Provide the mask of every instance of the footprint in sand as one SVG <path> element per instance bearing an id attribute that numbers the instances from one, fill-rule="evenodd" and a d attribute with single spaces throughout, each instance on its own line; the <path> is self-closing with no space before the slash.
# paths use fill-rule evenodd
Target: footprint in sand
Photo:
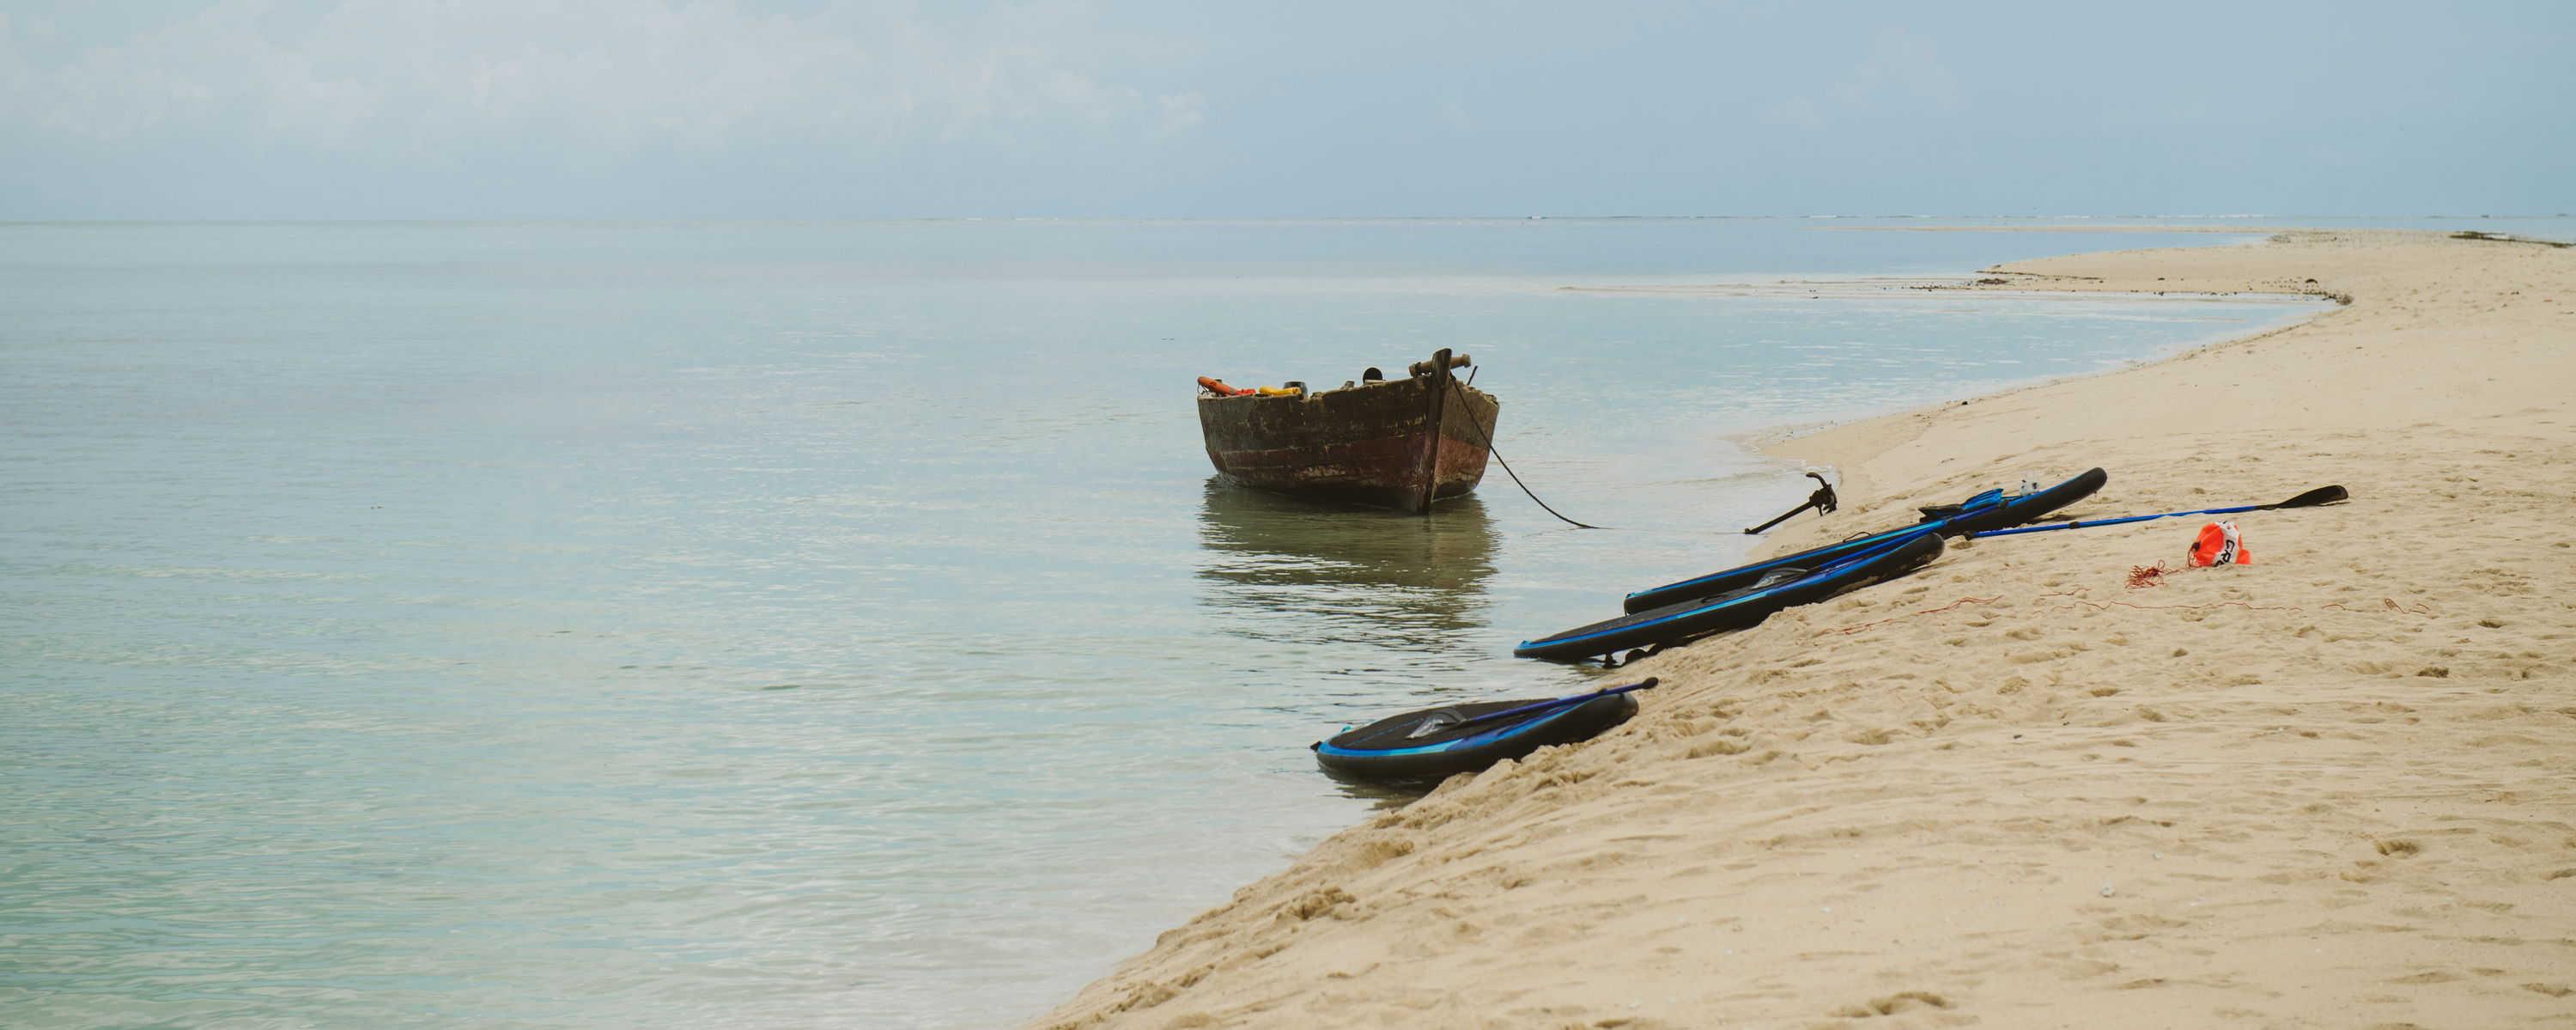
<path id="1" fill-rule="evenodd" d="M 1845 1018 L 1865 1018 L 1890 1015 L 1921 1008 L 1949 1009 L 1955 1006 L 1953 1002 L 1938 994 L 1919 991 L 1906 991 L 1858 1004 L 1845 1006 L 1833 1011 L 1829 1015 Z"/>

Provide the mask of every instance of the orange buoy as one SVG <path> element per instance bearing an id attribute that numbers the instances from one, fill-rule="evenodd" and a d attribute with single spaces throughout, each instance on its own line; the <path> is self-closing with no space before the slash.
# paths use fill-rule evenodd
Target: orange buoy
<path id="1" fill-rule="evenodd" d="M 2188 566 L 2193 567 L 2206 567 L 2234 564 L 2251 564 L 2250 555 L 2244 546 L 2240 530 L 2231 520 L 2205 524 L 2198 533 L 2188 553 Z"/>
<path id="2" fill-rule="evenodd" d="M 1235 396 L 1251 394 L 1256 391 L 1247 389 L 1240 390 L 1232 387 L 1212 377 L 1201 376 L 1196 379 L 1202 388 L 1224 396 Z"/>

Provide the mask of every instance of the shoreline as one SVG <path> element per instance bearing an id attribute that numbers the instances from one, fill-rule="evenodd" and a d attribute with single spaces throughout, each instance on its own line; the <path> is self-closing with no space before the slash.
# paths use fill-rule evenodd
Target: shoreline
<path id="1" fill-rule="evenodd" d="M 2126 360 L 2114 366 L 2091 371 L 2043 377 L 1999 386 L 1986 392 L 1845 419 L 1775 425 L 1729 435 L 1724 438 L 1746 452 L 1793 460 L 1805 468 L 1840 468 L 1829 462 L 1812 461 L 1793 444 L 1829 431 L 1902 415 L 1928 412 L 2002 398 L 2028 390 L 2106 376 L 2177 359 L 2195 351 L 2263 338 L 2303 326 L 2334 309 L 2321 308 L 2292 320 L 2283 320 L 2245 335 L 2169 345 L 2145 357 Z M 2008 286 L 1982 286 L 1954 281 L 1947 284 L 1922 288 L 1943 291 L 2034 295 L 2045 291 L 2089 297 L 2117 296 L 2147 296 L 2169 299 L 2174 295 L 2166 292 L 2109 294 L 2101 291 L 2060 290 L 2056 291 L 2016 290 Z M 2349 301 L 2315 294 L 2210 294 L 2184 294 L 2214 300 Z M 1991 275 L 1991 268 L 1975 274 Z"/>
<path id="2" fill-rule="evenodd" d="M 2079 254 L 1998 265 L 1981 274 L 2026 291 L 2321 294 L 2345 303 L 2297 323 L 2132 366 L 1831 426 L 1757 449 L 1844 473 L 1842 512 L 1799 519 L 1764 542 L 1774 554 L 1913 519 L 1911 510 L 2039 473 L 2048 482 L 2100 464 L 2110 484 L 2058 517 L 2091 518 L 2271 502 L 2326 483 L 2347 485 L 2354 500 L 2333 507 L 2238 515 L 2254 565 L 2177 573 L 2132 591 L 2131 570 L 2178 559 L 2200 517 L 1960 543 L 1925 571 L 1645 659 L 1617 676 L 1662 678 L 1636 718 L 1600 738 L 1464 777 L 1349 829 L 1177 929 L 1030 1025 L 1042 1027 L 1824 1025 L 1888 1015 L 1896 1025 L 2062 1022 L 2117 1026 L 2563 1023 L 2576 1009 L 2576 691 L 2576 608 L 2554 594 L 2576 574 L 2564 513 L 2576 472 L 2576 252 L 2545 245 L 2392 230 L 2289 231 L 2250 246 Z"/>

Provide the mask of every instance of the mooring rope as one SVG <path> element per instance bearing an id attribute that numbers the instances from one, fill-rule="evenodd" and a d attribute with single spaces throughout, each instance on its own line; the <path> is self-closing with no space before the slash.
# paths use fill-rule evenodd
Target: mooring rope
<path id="1" fill-rule="evenodd" d="M 1531 500 L 1552 515 L 1578 528 L 1597 529 L 1606 528 L 1580 522 L 1558 512 L 1541 499 L 1518 477 L 1483 430 L 1471 407 L 1467 412 L 1466 423 L 1475 429 L 1489 453 Z M 1457 399 L 1463 404 L 1467 399 L 1456 377 L 1446 377 Z"/>

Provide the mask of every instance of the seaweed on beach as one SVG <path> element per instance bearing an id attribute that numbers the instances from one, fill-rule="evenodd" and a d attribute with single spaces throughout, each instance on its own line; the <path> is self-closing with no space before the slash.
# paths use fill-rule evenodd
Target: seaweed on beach
<path id="1" fill-rule="evenodd" d="M 2567 248 L 2576 245 L 2572 243 L 2537 239 L 2508 234 L 2469 230 L 2451 232 L 2450 237 L 2454 239 L 2477 240 L 2495 242 L 2533 244 L 2556 248 Z"/>

